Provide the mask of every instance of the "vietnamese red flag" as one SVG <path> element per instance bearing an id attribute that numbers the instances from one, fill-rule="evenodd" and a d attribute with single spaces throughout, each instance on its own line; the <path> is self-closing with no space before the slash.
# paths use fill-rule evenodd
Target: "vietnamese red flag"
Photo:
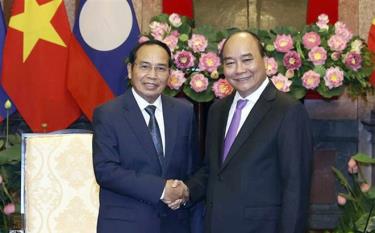
<path id="1" fill-rule="evenodd" d="M 192 19 L 194 18 L 193 9 L 193 0 L 163 0 L 163 13 L 169 14 L 176 13 L 186 16 Z"/>
<path id="2" fill-rule="evenodd" d="M 372 23 L 370 27 L 368 38 L 368 47 L 370 51 L 375 52 L 375 17 L 372 21 Z"/>
<path id="3" fill-rule="evenodd" d="M 334 24 L 337 22 L 338 18 L 338 14 L 339 0 L 308 0 L 307 11 L 306 18 L 306 22 L 307 24 L 311 24 L 315 23 L 318 19 L 319 14 L 324 14 L 328 15 L 329 20 L 329 24 Z"/>
<path id="4" fill-rule="evenodd" d="M 66 128 L 81 115 L 80 109 L 67 89 L 66 84 L 67 77 L 68 45 L 72 34 L 69 25 L 63 0 L 14 0 L 11 16 L 4 46 L 3 73 L 2 83 L 4 88 L 13 101 L 22 117 L 34 132 L 47 132 Z"/>
<path id="5" fill-rule="evenodd" d="M 1 85 L 0 86 L 0 121 L 1 121 L 7 117 L 8 117 L 16 110 L 14 104 L 13 106 L 12 104 L 10 109 L 7 109 L 4 107 L 6 102 L 10 99 L 8 95 L 6 93 Z M 6 28 L 3 16 L 3 12 L 1 8 L 0 9 L 0 69 L 1 71 L 2 61 L 2 55 L 5 38 L 6 32 Z"/>
<path id="6" fill-rule="evenodd" d="M 371 52 L 375 53 L 375 17 L 372 21 L 372 23 L 369 31 L 368 40 L 368 47 Z M 370 78 L 370 82 L 375 88 L 375 71 L 374 71 L 371 76 Z"/>

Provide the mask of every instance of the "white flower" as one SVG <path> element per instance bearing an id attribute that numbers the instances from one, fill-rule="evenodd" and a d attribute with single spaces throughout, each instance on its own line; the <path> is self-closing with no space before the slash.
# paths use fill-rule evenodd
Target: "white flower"
<path id="1" fill-rule="evenodd" d="M 178 14 L 174 13 L 169 16 L 169 21 L 171 24 L 172 25 L 177 28 L 181 26 L 182 25 L 182 21 L 180 16 Z"/>

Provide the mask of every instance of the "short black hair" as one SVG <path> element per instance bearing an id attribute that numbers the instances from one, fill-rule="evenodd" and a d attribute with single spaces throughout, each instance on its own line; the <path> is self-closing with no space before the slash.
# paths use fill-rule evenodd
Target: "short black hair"
<path id="1" fill-rule="evenodd" d="M 230 38 L 239 33 L 246 33 L 250 35 L 254 38 L 257 43 L 257 45 L 259 52 L 262 58 L 263 57 L 265 56 L 265 50 L 260 39 L 258 35 L 250 31 L 246 30 L 238 30 L 240 31 L 235 31 L 228 36 L 225 41 L 220 52 L 220 57 L 223 61 L 223 52 L 227 42 Z"/>
<path id="2" fill-rule="evenodd" d="M 150 39 L 152 40 L 145 41 L 139 44 L 133 48 L 129 55 L 128 59 L 128 63 L 129 63 L 133 66 L 136 59 L 137 54 L 138 50 L 144 46 L 155 45 L 159 46 L 163 49 L 165 50 L 168 55 L 169 59 L 168 60 L 168 66 L 171 67 L 172 65 L 171 51 L 170 50 L 168 46 L 164 43 L 158 40 L 156 40 Z"/>

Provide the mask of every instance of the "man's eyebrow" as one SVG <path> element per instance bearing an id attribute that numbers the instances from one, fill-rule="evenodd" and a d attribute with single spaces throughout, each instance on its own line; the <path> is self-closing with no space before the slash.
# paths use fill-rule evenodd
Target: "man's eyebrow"
<path id="1" fill-rule="evenodd" d="M 243 54 L 240 56 L 241 58 L 246 57 L 252 57 L 254 56 L 250 53 L 245 53 L 247 54 Z M 223 57 L 223 61 L 230 60 L 230 59 L 234 59 L 234 58 L 229 56 L 227 57 Z"/>
<path id="2" fill-rule="evenodd" d="M 223 61 L 234 59 L 235 58 L 229 57 L 225 57 L 224 56 Z"/>
<path id="3" fill-rule="evenodd" d="M 152 65 L 152 63 L 145 61 L 141 61 L 138 63 L 143 64 Z M 158 66 L 168 66 L 168 64 L 162 63 L 158 63 L 154 65 Z"/>
<path id="4" fill-rule="evenodd" d="M 241 55 L 241 57 L 252 57 L 254 56 L 250 53 L 245 54 Z"/>
<path id="5" fill-rule="evenodd" d="M 144 61 L 139 61 L 139 63 L 144 64 L 152 64 L 150 62 Z"/>

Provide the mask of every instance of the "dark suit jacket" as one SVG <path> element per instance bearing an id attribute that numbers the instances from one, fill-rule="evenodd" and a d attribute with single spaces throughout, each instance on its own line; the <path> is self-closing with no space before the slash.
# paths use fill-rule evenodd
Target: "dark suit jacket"
<path id="1" fill-rule="evenodd" d="M 100 186 L 100 205 L 97 229 L 98 233 L 128 232 L 133 233 L 163 233 L 190 232 L 190 211 L 186 208 L 181 208 L 175 211 L 170 210 L 160 199 L 167 178 L 185 180 L 193 171 L 199 162 L 194 124 L 193 109 L 192 105 L 170 97 L 162 96 L 163 113 L 165 128 L 165 144 L 166 170 L 163 175 L 152 139 L 142 114 L 131 91 L 127 92 L 95 110 L 93 124 L 94 129 L 93 148 L 93 155 L 94 169 L 97 181 Z"/>
<path id="2" fill-rule="evenodd" d="M 291 97 L 279 91 L 270 83 L 263 92 L 244 123 L 235 140 L 224 163 L 221 163 L 222 150 L 228 114 L 234 95 L 228 97 L 213 104 L 209 111 L 206 141 L 206 153 L 205 166 L 200 169 L 188 183 L 192 202 L 202 196 L 207 193 L 207 208 L 205 222 L 205 233 L 303 233 L 305 228 L 309 201 L 309 194 L 312 154 L 312 139 L 309 124 L 309 118 L 302 104 Z"/>

